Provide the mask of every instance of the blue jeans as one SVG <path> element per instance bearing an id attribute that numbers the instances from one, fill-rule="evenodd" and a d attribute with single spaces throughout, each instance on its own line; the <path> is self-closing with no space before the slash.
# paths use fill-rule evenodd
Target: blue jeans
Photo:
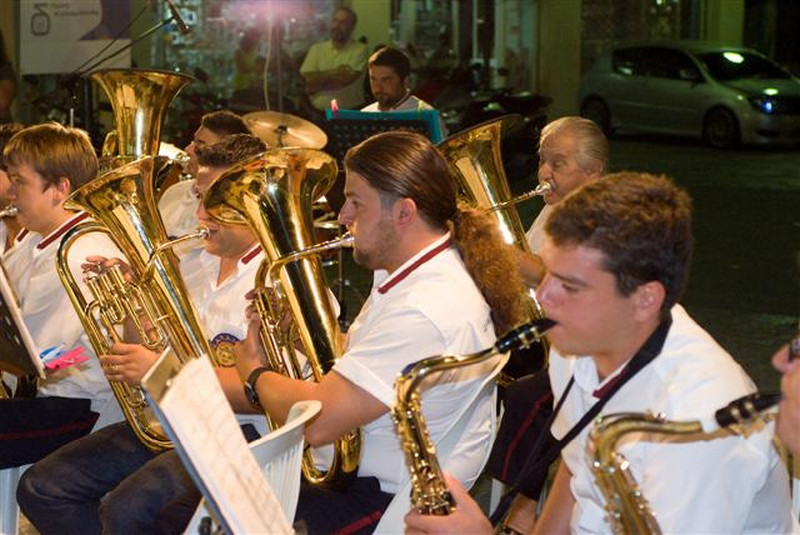
<path id="1" fill-rule="evenodd" d="M 201 496 L 173 449 L 156 455 L 142 445 L 126 423 L 122 422 L 105 428 L 61 448 L 31 467 L 21 478 L 17 491 L 17 499 L 22 511 L 42 534 L 75 534 L 110 533 L 114 534 L 167 533 L 181 533 L 192 516 Z M 258 436 L 252 426 L 245 426 L 243 430 L 250 441 Z"/>

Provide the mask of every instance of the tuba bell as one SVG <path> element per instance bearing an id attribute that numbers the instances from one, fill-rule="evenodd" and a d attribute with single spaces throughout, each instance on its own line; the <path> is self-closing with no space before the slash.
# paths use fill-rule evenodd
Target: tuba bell
<path id="1" fill-rule="evenodd" d="M 271 150 L 229 169 L 210 186 L 204 198 L 205 209 L 214 218 L 224 223 L 249 225 L 257 236 L 266 256 L 256 276 L 256 287 L 262 289 L 268 283 L 272 284 L 280 304 L 276 308 L 262 290 L 254 301 L 262 322 L 261 341 L 272 367 L 293 378 L 304 378 L 303 366 L 293 348 L 293 336 L 283 336 L 279 325 L 285 309 L 289 310 L 314 380 L 319 382 L 343 353 L 343 344 L 335 312 L 319 258 L 319 253 L 353 243 L 348 237 L 314 246 L 311 203 L 326 192 L 337 178 L 337 164 L 332 157 L 319 150 L 300 148 L 284 148 Z M 360 432 L 354 431 L 337 440 L 334 446 L 334 458 L 328 472 L 318 470 L 308 449 L 303 464 L 303 472 L 310 483 L 322 486 L 337 486 L 346 478 L 356 473 L 360 455 Z"/>
<path id="2" fill-rule="evenodd" d="M 57 256 L 57 271 L 97 355 L 105 354 L 119 338 L 118 327 L 129 317 L 135 324 L 143 315 L 148 321 L 137 325 L 142 344 L 154 351 L 169 346 L 180 361 L 207 355 L 214 360 L 207 338 L 200 325 L 179 272 L 177 258 L 171 247 L 181 241 L 202 237 L 203 232 L 169 242 L 155 202 L 155 177 L 165 165 L 165 159 L 156 157 L 161 125 L 167 106 L 180 88 L 191 80 L 188 76 L 158 71 L 108 70 L 91 75 L 110 96 L 115 117 L 118 148 L 108 171 L 74 191 L 64 204 L 66 209 L 86 211 L 95 221 L 82 222 L 71 229 L 61 241 Z M 123 254 L 137 283 L 126 282 L 119 270 L 87 275 L 86 283 L 94 299 L 88 302 L 69 267 L 69 251 L 79 238 L 91 232 L 105 232 Z M 139 440 L 152 451 L 162 451 L 171 447 L 170 442 L 148 405 L 140 389 L 112 380 L 111 386 L 126 418 Z"/>
<path id="3" fill-rule="evenodd" d="M 516 198 L 512 198 L 502 163 L 500 144 L 502 132 L 519 120 L 518 116 L 507 116 L 482 123 L 448 138 L 441 142 L 438 147 L 444 155 L 457 181 L 460 193 L 473 205 L 488 212 L 497 222 L 504 240 L 509 244 L 527 253 L 531 253 L 520 217 L 514 206 L 518 202 L 546 193 L 547 187 L 543 186 Z M 531 290 L 530 295 L 528 319 L 532 321 L 544 319 L 544 315 L 535 298 L 535 294 Z M 547 342 L 544 337 L 541 342 L 547 355 Z"/>

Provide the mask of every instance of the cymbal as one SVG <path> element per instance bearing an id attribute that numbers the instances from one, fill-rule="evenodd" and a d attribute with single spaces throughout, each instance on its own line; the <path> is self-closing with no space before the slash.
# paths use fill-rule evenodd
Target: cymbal
<path id="1" fill-rule="evenodd" d="M 257 111 L 246 114 L 243 118 L 251 129 L 252 133 L 266 143 L 269 148 L 290 147 L 299 147 L 321 149 L 327 144 L 327 135 L 318 127 L 309 121 L 293 115 L 271 111 Z"/>

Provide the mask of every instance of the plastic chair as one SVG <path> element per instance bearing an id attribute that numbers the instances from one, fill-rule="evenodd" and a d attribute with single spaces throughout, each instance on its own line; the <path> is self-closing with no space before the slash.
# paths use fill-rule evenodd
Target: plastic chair
<path id="1" fill-rule="evenodd" d="M 438 458 L 442 467 L 446 471 L 449 458 L 464 432 L 477 405 L 487 395 L 491 395 L 493 407 L 496 403 L 495 379 L 509 358 L 507 354 L 498 360 L 491 372 L 485 377 L 482 387 L 477 389 L 473 399 L 463 407 L 460 413 L 456 415 L 454 422 L 439 441 L 435 445 Z M 404 483 L 396 494 L 383 514 L 374 532 L 374 535 L 402 533 L 404 529 L 403 518 L 411 508 L 410 499 L 411 485 L 410 478 L 407 477 Z M 480 464 L 479 474 L 488 460 L 490 452 L 488 447 Z M 493 417 L 491 431 L 492 437 L 497 433 L 497 421 Z"/>
<path id="2" fill-rule="evenodd" d="M 287 518 L 293 521 L 299 497 L 304 440 L 304 430 L 306 423 L 320 412 L 322 404 L 318 401 L 303 401 L 295 404 L 290 410 L 285 425 L 249 444 L 251 451 L 262 468 L 263 473 L 279 502 Z M 209 517 L 210 513 L 203 499 L 184 533 L 199 534 L 204 517 Z"/>
<path id="3" fill-rule="evenodd" d="M 16 489 L 20 478 L 22 474 L 30 465 L 10 468 L 0 470 L 0 534 L 17 535 L 19 526 L 19 511 L 16 499 Z"/>

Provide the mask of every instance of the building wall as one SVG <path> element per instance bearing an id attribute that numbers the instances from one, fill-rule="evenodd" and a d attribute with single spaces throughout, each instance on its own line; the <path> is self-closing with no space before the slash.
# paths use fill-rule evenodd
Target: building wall
<path id="1" fill-rule="evenodd" d="M 371 51 L 377 44 L 390 44 L 391 12 L 391 2 L 383 0 L 351 0 L 350 7 L 358 14 L 358 22 L 354 32 L 353 37 L 357 39 L 362 36 L 366 36 L 368 50 Z"/>
<path id="2" fill-rule="evenodd" d="M 581 0 L 538 0 L 538 13 L 533 22 L 536 27 L 533 33 L 539 36 L 539 41 L 534 54 L 534 69 L 538 83 L 537 91 L 552 98 L 553 102 L 548 113 L 551 119 L 577 113 L 577 104 L 576 100 L 580 76 L 581 52 Z"/>

